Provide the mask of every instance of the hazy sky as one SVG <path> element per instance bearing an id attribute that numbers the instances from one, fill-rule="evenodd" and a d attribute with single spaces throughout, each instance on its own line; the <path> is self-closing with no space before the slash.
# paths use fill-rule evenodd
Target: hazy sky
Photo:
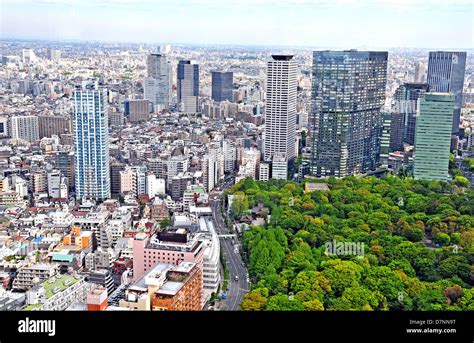
<path id="1" fill-rule="evenodd" d="M 275 45 L 343 47 L 351 48 L 366 47 L 473 48 L 473 0 L 467 0 L 96 0 L 0 0 L 0 37 L 10 38 L 72 39 L 135 42 Z"/>

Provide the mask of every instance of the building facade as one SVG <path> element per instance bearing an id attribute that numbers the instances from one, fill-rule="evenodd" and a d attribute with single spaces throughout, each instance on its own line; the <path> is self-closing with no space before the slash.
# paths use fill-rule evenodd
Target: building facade
<path id="1" fill-rule="evenodd" d="M 170 63 L 168 60 L 166 55 L 162 54 L 150 54 L 147 58 L 147 65 L 148 77 L 155 80 L 153 92 L 146 92 L 147 96 L 145 98 L 152 102 L 157 107 L 161 110 L 164 109 L 169 109 L 172 97 L 172 68 Z"/>
<path id="2" fill-rule="evenodd" d="M 34 142 L 40 139 L 39 133 L 39 129 L 38 118 L 37 116 L 30 115 L 28 116 L 17 116 L 11 117 L 11 137 L 14 139 L 21 139 L 30 142 Z"/>
<path id="3" fill-rule="evenodd" d="M 182 112 L 198 112 L 199 83 L 199 65 L 193 64 L 188 60 L 180 60 L 178 64 L 177 73 L 177 99 L 179 107 Z"/>
<path id="4" fill-rule="evenodd" d="M 455 101 L 455 96 L 448 93 L 426 93 L 424 98 L 420 100 L 419 116 L 417 122 L 416 129 L 415 146 L 414 179 L 436 180 L 449 181 L 449 159 L 451 140 L 451 133 L 453 112 L 453 108 Z"/>
<path id="5" fill-rule="evenodd" d="M 233 72 L 228 72 L 212 71 L 212 99 L 217 102 L 228 101 L 233 102 Z"/>
<path id="6" fill-rule="evenodd" d="M 265 124 L 264 160 L 268 161 L 272 160 L 275 153 L 284 153 L 291 167 L 295 158 L 296 111 L 297 95 L 297 68 L 292 55 L 272 55 L 272 60 L 267 62 L 267 82 L 266 87 Z"/>
<path id="7" fill-rule="evenodd" d="M 85 84 L 81 88 L 77 87 L 73 95 L 74 102 L 73 121 L 75 160 L 75 190 L 77 198 L 84 198 L 106 199 L 110 197 L 110 165 L 108 118 L 106 104 L 107 98 L 105 89 L 97 87 L 97 84 Z"/>
<path id="8" fill-rule="evenodd" d="M 437 51 L 429 53 L 428 71 L 427 82 L 429 84 L 431 92 L 441 92 L 452 93 L 455 97 L 453 111 L 454 109 L 452 128 L 452 134 L 459 134 L 460 115 L 462 106 L 462 98 L 466 61 L 467 56 L 465 52 L 455 52 Z"/>
<path id="9" fill-rule="evenodd" d="M 366 51 L 349 50 L 345 51 L 314 51 L 313 56 L 313 64 L 312 111 L 310 118 L 311 174 L 320 177 L 332 176 L 341 177 L 363 173 L 376 168 L 379 163 L 381 130 L 383 121 L 381 111 L 385 101 L 385 93 L 388 53 Z"/>
<path id="10" fill-rule="evenodd" d="M 394 146 L 392 151 L 403 150 L 403 141 L 410 145 L 414 144 L 417 114 L 418 108 L 418 99 L 422 98 L 425 93 L 429 91 L 429 85 L 425 83 L 405 83 L 398 87 L 394 95 L 394 100 L 392 109 L 395 119 L 401 120 L 393 122 L 400 125 L 400 127 L 396 126 L 392 132 L 396 138 L 393 142 Z"/>

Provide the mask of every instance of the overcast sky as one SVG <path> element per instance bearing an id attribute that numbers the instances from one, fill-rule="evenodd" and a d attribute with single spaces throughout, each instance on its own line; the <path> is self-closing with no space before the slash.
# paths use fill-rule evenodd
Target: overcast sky
<path id="1" fill-rule="evenodd" d="M 61 39 L 163 43 L 278 45 L 351 48 L 368 47 L 473 48 L 473 0 L 467 0 L 95 0 L 0 0 L 0 35 L 4 38 L 34 38 L 54 40 Z"/>

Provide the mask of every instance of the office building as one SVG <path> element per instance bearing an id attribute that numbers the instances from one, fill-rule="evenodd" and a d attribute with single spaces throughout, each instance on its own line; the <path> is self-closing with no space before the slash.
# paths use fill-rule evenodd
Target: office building
<path id="1" fill-rule="evenodd" d="M 233 100 L 233 72 L 228 72 L 212 71 L 212 99 L 217 102 L 226 101 L 226 100 L 232 102 Z"/>
<path id="2" fill-rule="evenodd" d="M 312 112 L 310 118 L 311 174 L 320 177 L 333 176 L 340 177 L 365 173 L 376 168 L 379 163 L 381 130 L 383 122 L 381 109 L 385 101 L 385 91 L 388 53 L 366 51 L 349 50 L 345 51 L 314 51 L 313 56 L 313 63 Z"/>
<path id="3" fill-rule="evenodd" d="M 451 135 L 453 108 L 455 101 L 455 95 L 447 93 L 426 93 L 423 99 L 420 100 L 419 116 L 417 120 L 415 142 L 414 178 L 426 180 L 436 180 L 449 181 L 449 159 L 451 140 Z"/>
<path id="4" fill-rule="evenodd" d="M 297 96 L 297 68 L 292 55 L 272 55 L 272 60 L 267 62 L 266 98 L 265 109 L 265 125 L 264 160 L 267 161 L 272 160 L 275 153 L 281 153 L 285 154 L 291 170 L 295 157 L 296 110 Z"/>
<path id="5" fill-rule="evenodd" d="M 106 90 L 98 87 L 97 83 L 93 84 L 88 83 L 76 88 L 73 95 L 74 103 L 73 116 L 75 160 L 75 190 L 77 198 L 83 198 L 106 199 L 110 197 L 110 168 L 108 118 L 106 103 Z"/>
<path id="6" fill-rule="evenodd" d="M 395 126 L 392 131 L 397 138 L 393 140 L 393 150 L 391 151 L 403 150 L 403 141 L 410 145 L 414 145 L 416 122 L 418 107 L 418 99 L 422 98 L 425 93 L 429 91 L 429 85 L 421 83 L 404 83 L 397 88 L 394 95 L 394 100 L 392 108 L 392 112 L 394 112 L 394 120 L 392 122 Z"/>
<path id="7" fill-rule="evenodd" d="M 455 95 L 452 129 L 453 134 L 459 134 L 460 115 L 462 106 L 462 98 L 466 61 L 466 52 L 455 52 L 438 51 L 434 52 L 430 52 L 429 57 L 427 83 L 430 85 L 430 92 L 442 92 L 451 93 Z"/>
<path id="8" fill-rule="evenodd" d="M 180 60 L 178 64 L 177 73 L 177 99 L 179 107 L 182 112 L 198 112 L 199 81 L 199 65 L 193 64 L 188 60 Z"/>
<path id="9" fill-rule="evenodd" d="M 392 112 L 390 115 L 390 125 L 389 150 L 391 151 L 404 151 L 404 115 L 399 112 Z"/>
<path id="10" fill-rule="evenodd" d="M 171 101 L 172 89 L 172 70 L 171 65 L 165 54 L 150 54 L 147 58 L 147 66 L 148 78 L 145 83 L 146 90 L 145 93 L 145 99 L 149 100 L 156 107 L 160 110 L 169 109 Z M 149 80 L 150 78 L 154 80 Z"/>

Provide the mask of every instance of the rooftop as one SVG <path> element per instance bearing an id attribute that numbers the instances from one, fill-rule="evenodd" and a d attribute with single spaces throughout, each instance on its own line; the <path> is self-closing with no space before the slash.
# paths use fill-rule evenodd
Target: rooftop
<path id="1" fill-rule="evenodd" d="M 56 289 L 60 290 L 55 293 L 62 291 L 63 291 L 79 281 L 76 277 L 68 275 L 57 275 L 50 278 L 44 282 L 42 284 L 45 290 L 45 294 L 46 298 L 50 298 L 55 294 L 54 290 Z"/>

